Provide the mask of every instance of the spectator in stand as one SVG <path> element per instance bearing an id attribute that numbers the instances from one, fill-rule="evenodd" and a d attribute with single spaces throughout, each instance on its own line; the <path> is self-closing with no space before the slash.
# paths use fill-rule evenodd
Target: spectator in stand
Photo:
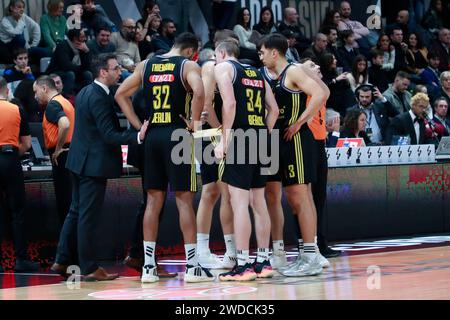
<path id="1" fill-rule="evenodd" d="M 406 53 L 407 68 L 408 72 L 419 76 L 428 65 L 428 50 L 423 44 L 418 34 L 413 32 L 408 35 L 408 50 Z"/>
<path id="2" fill-rule="evenodd" d="M 398 12 L 402 10 L 407 10 L 409 9 L 411 0 L 394 0 L 396 1 L 388 0 L 381 0 L 381 13 L 382 17 L 386 19 L 386 24 L 388 25 L 396 22 L 397 16 L 398 16 Z"/>
<path id="3" fill-rule="evenodd" d="M 366 146 L 373 144 L 366 132 L 367 118 L 366 114 L 363 110 L 354 108 L 355 109 L 349 109 L 344 119 L 343 127 L 340 133 L 340 138 L 362 138 Z"/>
<path id="4" fill-rule="evenodd" d="M 291 30 L 287 29 L 280 33 L 287 38 L 288 42 L 288 47 L 287 51 L 285 55 L 288 62 L 291 62 L 296 63 L 300 62 L 300 57 L 296 48 L 295 49 L 296 39 L 295 35 Z"/>
<path id="5" fill-rule="evenodd" d="M 105 25 L 109 27 L 112 32 L 117 30 L 115 25 L 109 18 L 104 10 L 101 5 L 96 5 L 94 0 L 82 0 L 81 3 L 83 7 L 82 21 L 87 29 L 86 31 L 88 39 L 93 39 L 96 35 L 96 31 L 101 27 Z"/>
<path id="6" fill-rule="evenodd" d="M 253 30 L 257 31 L 260 35 L 266 35 L 268 34 L 277 32 L 278 30 L 275 24 L 274 19 L 274 15 L 272 10 L 270 6 L 266 6 L 261 9 L 259 22 L 253 26 Z"/>
<path id="7" fill-rule="evenodd" d="M 320 32 L 324 34 L 327 38 L 327 43 L 326 52 L 331 53 L 335 56 L 338 61 L 338 66 L 342 66 L 341 60 L 339 56 L 337 43 L 338 37 L 338 33 L 336 28 L 332 26 L 325 26 L 320 29 Z"/>
<path id="8" fill-rule="evenodd" d="M 386 26 L 385 30 L 387 34 L 392 34 L 393 30 L 396 28 L 400 28 L 402 31 L 404 39 L 408 38 L 410 33 L 415 32 L 413 25 L 409 22 L 409 14 L 408 10 L 400 10 L 397 14 L 396 22 L 390 25 Z"/>
<path id="9" fill-rule="evenodd" d="M 362 55 L 357 55 L 353 63 L 351 73 L 348 73 L 347 76 L 351 89 L 354 92 L 357 87 L 363 84 L 367 84 L 368 82 L 368 65 L 366 57 Z"/>
<path id="10" fill-rule="evenodd" d="M 321 29 L 328 27 L 338 30 L 339 24 L 340 20 L 341 22 L 341 17 L 339 11 L 334 9 L 331 9 L 327 11 L 325 15 L 324 21 L 322 22 Z"/>
<path id="11" fill-rule="evenodd" d="M 368 70 L 369 78 L 369 82 L 378 88 L 382 92 L 386 91 L 389 86 L 389 81 L 390 75 L 387 71 L 383 69 L 384 61 L 384 53 L 377 49 L 372 49 L 371 54 L 371 59 L 372 63 Z"/>
<path id="12" fill-rule="evenodd" d="M 369 29 L 364 26 L 361 22 L 354 20 L 350 20 L 351 12 L 351 8 L 350 3 L 346 1 L 342 1 L 340 5 L 340 15 L 341 19 L 338 25 L 339 31 L 349 30 L 353 31 L 354 37 L 356 41 L 354 43 L 354 47 L 357 48 L 361 45 L 361 47 L 366 47 L 364 42 L 364 38 L 368 36 L 370 32 Z M 367 45 L 367 49 L 369 48 Z"/>
<path id="13" fill-rule="evenodd" d="M 278 24 L 278 28 L 279 32 L 289 29 L 295 33 L 297 41 L 296 47 L 299 54 L 302 54 L 304 50 L 306 50 L 311 44 L 311 40 L 305 37 L 300 28 L 298 21 L 299 16 L 296 9 L 292 7 L 288 7 L 284 9 L 284 20 Z"/>
<path id="14" fill-rule="evenodd" d="M 436 125 L 439 125 L 443 127 L 443 129 L 438 137 L 439 141 L 443 136 L 449 136 L 450 134 L 450 115 L 448 112 L 448 105 L 447 101 L 444 97 L 440 97 L 435 100 L 434 105 L 434 115 L 433 120 Z"/>
<path id="15" fill-rule="evenodd" d="M 28 51 L 23 48 L 17 48 L 13 53 L 13 60 L 14 64 L 12 67 L 5 69 L 3 75 L 5 80 L 9 83 L 21 81 L 27 79 L 31 81 L 36 80 L 28 63 L 29 59 L 28 58 Z"/>
<path id="16" fill-rule="evenodd" d="M 398 115 L 397 111 L 381 93 L 379 89 L 369 84 L 363 84 L 356 89 L 355 92 L 356 99 L 358 103 L 351 109 L 361 109 L 366 113 L 367 125 L 366 132 L 372 143 L 380 144 L 384 144 L 386 136 L 386 131 L 390 123 L 389 119 Z"/>
<path id="17" fill-rule="evenodd" d="M 439 71 L 441 72 L 445 71 L 449 69 L 450 61 L 450 29 L 444 28 L 439 31 L 438 35 L 438 39 L 434 40 L 429 50 L 432 51 L 439 55 L 440 60 Z"/>
<path id="18" fill-rule="evenodd" d="M 69 94 L 73 94 L 83 87 L 89 84 L 94 80 L 91 71 L 91 54 L 89 49 L 86 44 L 86 37 L 83 30 L 79 29 L 70 29 L 67 35 L 68 39 L 58 44 L 56 48 L 53 56 L 47 69 L 47 73 L 55 73 L 61 76 L 64 84 L 64 93 Z"/>
<path id="19" fill-rule="evenodd" d="M 407 91 L 410 84 L 410 77 L 408 73 L 401 71 L 399 71 L 396 76 L 394 82 L 383 94 L 383 95 L 397 110 L 400 114 L 409 111 L 411 108 L 411 93 Z"/>
<path id="20" fill-rule="evenodd" d="M 102 53 L 115 53 L 116 49 L 115 45 L 111 43 L 110 39 L 111 37 L 111 31 L 110 27 L 106 25 L 102 25 L 97 29 L 95 39 L 92 39 L 87 42 L 87 45 L 93 57 L 94 57 Z"/>
<path id="21" fill-rule="evenodd" d="M 244 62 L 253 65 L 257 67 L 261 64 L 256 48 L 256 44 L 259 43 L 260 37 L 259 33 L 252 30 L 250 26 L 251 16 L 250 12 L 248 8 L 243 8 L 238 11 L 237 17 L 237 23 L 233 29 L 234 33 L 238 36 L 240 49 L 239 59 L 245 59 Z"/>
<path id="22" fill-rule="evenodd" d="M 437 35 L 440 29 L 444 27 L 443 5 L 441 0 L 431 0 L 429 7 L 422 20 L 421 24 L 430 34 Z"/>
<path id="23" fill-rule="evenodd" d="M 13 54 L 14 60 L 14 65 L 4 71 L 4 79 L 7 81 L 9 90 L 9 99 L 11 100 L 14 98 L 18 99 L 20 103 L 28 113 L 34 114 L 39 113 L 37 104 L 34 100 L 34 96 L 32 86 L 35 78 L 28 63 L 29 62 L 27 49 L 20 48 L 15 50 Z"/>
<path id="24" fill-rule="evenodd" d="M 408 45 L 407 44 L 403 42 L 404 36 L 403 38 L 403 33 L 402 29 L 398 27 L 394 27 L 391 34 L 390 35 L 391 42 L 395 49 L 395 60 L 394 67 L 393 71 L 396 73 L 399 71 L 407 71 L 406 57 L 406 53 L 408 49 Z"/>
<path id="25" fill-rule="evenodd" d="M 441 73 L 440 78 L 441 88 L 440 93 L 436 96 L 441 96 L 445 98 L 446 99 L 448 104 L 450 105 L 450 71 L 445 71 Z"/>
<path id="26" fill-rule="evenodd" d="M 159 34 L 158 29 L 160 28 L 162 19 L 160 15 L 160 11 L 159 7 L 157 3 L 153 1 L 147 1 L 144 6 L 142 12 L 142 19 L 138 20 L 137 23 L 138 28 L 141 30 L 141 37 L 144 39 L 138 43 L 141 59 L 145 59 L 150 53 L 155 51 L 154 47 L 152 43 L 153 38 Z"/>
<path id="27" fill-rule="evenodd" d="M 70 95 L 63 93 L 63 83 L 61 78 L 59 75 L 55 74 L 51 73 L 53 74 L 49 74 L 49 77 L 54 81 L 57 92 L 63 96 L 65 98 L 74 106 L 75 106 L 74 101 L 75 103 L 75 95 Z"/>
<path id="28" fill-rule="evenodd" d="M 249 9 L 244 7 L 244 8 L 240 9 L 237 15 L 237 23 L 233 29 L 234 33 L 239 37 L 239 44 L 241 48 L 246 48 L 252 50 L 256 50 L 256 44 L 251 41 L 252 35 L 252 30 L 250 26 L 251 16 Z"/>
<path id="29" fill-rule="evenodd" d="M 40 20 L 40 24 L 42 35 L 42 46 L 48 48 L 52 51 L 55 51 L 56 45 L 64 40 L 67 29 L 67 18 L 63 15 L 64 11 L 64 0 L 50 0 L 47 4 L 47 13 L 42 15 Z"/>
<path id="30" fill-rule="evenodd" d="M 326 52 L 326 48 L 328 43 L 326 35 L 322 33 L 318 33 L 315 37 L 313 44 L 307 49 L 303 52 L 302 57 L 303 58 L 308 58 L 316 64 L 319 65 L 321 56 Z"/>
<path id="31" fill-rule="evenodd" d="M 386 34 L 381 34 L 377 43 L 376 48 L 384 53 L 384 60 L 383 64 L 382 69 L 388 72 L 392 71 L 394 69 L 395 59 L 395 47 L 393 46 L 389 36 Z"/>
<path id="32" fill-rule="evenodd" d="M 352 30 L 343 30 L 341 34 L 343 45 L 342 47 L 338 49 L 339 55 L 341 59 L 343 70 L 347 72 L 351 71 L 352 66 L 354 60 L 359 53 L 359 50 L 355 46 L 355 39 L 354 34 Z"/>
<path id="33" fill-rule="evenodd" d="M 336 67 L 337 67 L 337 61 L 333 54 L 326 53 L 321 57 L 320 68 L 323 76 L 322 81 L 330 88 L 330 94 L 325 107 L 333 109 L 338 112 L 343 116 L 345 116 L 346 109 L 350 107 L 355 104 L 355 99 L 354 94 L 350 87 L 347 77 L 347 73 L 345 73 L 338 75 Z"/>
<path id="34" fill-rule="evenodd" d="M 117 59 L 120 65 L 125 69 L 122 74 L 122 78 L 128 77 L 134 70 L 136 66 L 141 60 L 139 52 L 138 46 L 135 42 L 136 34 L 136 22 L 132 19 L 124 19 L 122 23 L 120 32 L 112 33 L 111 38 L 111 43 L 116 47 L 116 51 Z"/>
<path id="35" fill-rule="evenodd" d="M 421 80 L 426 86 L 432 97 L 436 97 L 441 89 L 440 77 L 440 73 L 438 68 L 440 63 L 439 56 L 433 52 L 428 52 L 427 58 L 429 63 L 427 67 L 423 71 L 420 75 Z"/>
<path id="36" fill-rule="evenodd" d="M 326 143 L 326 147 L 328 148 L 332 148 L 336 147 L 337 141 L 339 139 L 340 135 L 340 114 L 332 109 L 326 109 L 326 127 L 328 134 L 327 133 Z"/>
<path id="37" fill-rule="evenodd" d="M 170 51 L 174 43 L 176 32 L 177 31 L 174 22 L 170 19 L 164 18 L 161 22 L 161 32 L 152 39 L 153 45 L 155 52 L 161 51 L 166 52 Z"/>
<path id="38" fill-rule="evenodd" d="M 11 0 L 8 6 L 6 15 L 1 19 L 0 26 L 0 56 L 3 63 L 11 63 L 13 59 L 12 54 L 17 48 L 26 48 L 32 56 L 36 55 L 40 58 L 49 54 L 43 49 L 37 47 L 41 38 L 41 32 L 38 24 L 31 18 L 24 13 L 25 8 L 25 4 L 24 0 Z"/>

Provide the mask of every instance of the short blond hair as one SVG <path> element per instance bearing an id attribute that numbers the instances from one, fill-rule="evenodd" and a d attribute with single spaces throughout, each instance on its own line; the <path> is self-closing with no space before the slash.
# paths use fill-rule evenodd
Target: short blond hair
<path id="1" fill-rule="evenodd" d="M 440 79 L 441 85 L 445 79 L 450 78 L 450 71 L 444 71 L 440 76 Z"/>
<path id="2" fill-rule="evenodd" d="M 424 93 L 420 92 L 416 94 L 411 98 L 411 105 L 416 105 L 421 102 L 423 102 L 426 104 L 424 105 L 429 105 L 430 100 L 429 99 L 428 95 Z"/>

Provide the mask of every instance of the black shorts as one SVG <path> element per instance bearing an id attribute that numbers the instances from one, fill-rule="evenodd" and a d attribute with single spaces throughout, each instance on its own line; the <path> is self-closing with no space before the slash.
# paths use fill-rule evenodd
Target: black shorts
<path id="1" fill-rule="evenodd" d="M 283 187 L 298 184 L 307 184 L 315 182 L 317 177 L 317 147 L 312 133 L 306 124 L 304 125 L 298 133 L 293 137 L 291 141 L 285 141 L 284 139 L 280 139 L 280 168 Z"/>
<path id="2" fill-rule="evenodd" d="M 233 136 L 233 141 L 229 148 L 233 150 L 232 154 L 229 150 L 225 159 L 219 165 L 219 180 L 230 185 L 241 189 L 248 190 L 256 188 L 264 188 L 267 180 L 267 175 L 263 175 L 263 166 L 259 154 L 258 147 L 259 143 L 251 142 L 247 140 L 243 143 L 236 143 L 236 136 Z"/>
<path id="3" fill-rule="evenodd" d="M 270 173 L 267 177 L 267 182 L 280 182 L 281 184 L 282 179 L 280 163 L 280 152 L 279 147 L 277 151 L 275 148 L 272 152 L 273 147 L 274 149 L 273 143 L 277 143 L 279 146 L 279 139 L 278 139 L 274 141 L 270 140 L 268 145 L 270 154 L 270 156 L 273 160 L 271 161 L 277 161 L 278 163 L 277 169 L 271 172 L 269 168 Z M 277 154 L 271 154 L 275 152 L 277 152 Z M 277 129 L 273 128 L 275 129 L 273 130 L 279 130 Z"/>
<path id="4" fill-rule="evenodd" d="M 175 126 L 161 126 L 149 128 L 145 143 L 145 156 L 144 187 L 146 190 L 153 189 L 166 191 L 169 183 L 171 191 L 186 191 L 197 192 L 197 182 L 195 160 L 194 145 L 192 136 L 186 132 L 184 136 L 177 141 L 171 141 L 172 133 L 177 129 L 186 130 Z M 172 149 L 176 146 L 181 150 L 180 145 L 181 140 L 185 146 L 180 152 L 174 152 L 175 157 L 172 160 Z"/>
<path id="5" fill-rule="evenodd" d="M 207 160 L 208 159 L 201 159 L 200 166 L 202 182 L 202 185 L 206 185 L 210 183 L 217 182 L 218 180 L 218 174 L 219 166 L 218 162 L 210 164 Z M 213 142 L 202 141 L 202 155 L 204 158 L 206 150 L 211 152 L 207 152 L 212 159 L 214 156 Z"/>

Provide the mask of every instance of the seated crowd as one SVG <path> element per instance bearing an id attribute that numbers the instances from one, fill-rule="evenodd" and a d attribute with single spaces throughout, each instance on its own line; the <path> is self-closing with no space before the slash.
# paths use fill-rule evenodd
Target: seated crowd
<path id="1" fill-rule="evenodd" d="M 311 39 L 307 39 L 301 31 L 297 9 L 289 7 L 284 9 L 283 20 L 277 23 L 271 8 L 267 6 L 262 8 L 257 23 L 252 26 L 250 10 L 244 7 L 238 12 L 233 30 L 213 29 L 210 42 L 202 44 L 203 50 L 209 50 L 214 47 L 215 33 L 223 32 L 236 37 L 240 46 L 240 61 L 257 66 L 262 66 L 258 56 L 258 43 L 262 36 L 272 33 L 281 33 L 287 38 L 289 45 L 287 56 L 290 62 L 298 63 L 307 58 L 320 66 L 323 78 L 331 93 L 326 105 L 328 112 L 327 125 L 329 136 L 328 146 L 332 147 L 336 137 L 362 137 L 367 145 L 382 145 L 397 144 L 399 135 L 408 135 L 410 143 L 438 143 L 441 137 L 450 135 L 450 114 L 447 109 L 450 99 L 450 27 L 443 17 L 448 16 L 448 8 L 438 1 L 431 1 L 429 9 L 419 22 L 410 20 L 408 10 L 399 10 L 395 22 L 387 24 L 380 30 L 371 30 L 353 18 L 350 3 L 343 0 L 338 7 L 327 12 L 317 34 Z M 116 53 L 122 69 L 121 80 L 129 76 L 140 61 L 153 55 L 169 51 L 173 44 L 177 29 L 175 22 L 162 16 L 158 5 L 155 1 L 146 1 L 140 20 L 126 19 L 117 27 L 107 15 L 104 9 L 93 0 L 72 1 L 48 0 L 47 12 L 41 16 L 39 23 L 25 14 L 25 2 L 21 0 L 11 0 L 0 23 L 0 63 L 3 67 L 1 73 L 7 81 L 12 96 L 27 111 L 30 121 L 42 121 L 42 109 L 33 97 L 32 82 L 42 74 L 50 74 L 54 77 L 59 77 L 64 95 L 72 101 L 79 90 L 93 80 L 90 62 L 99 53 Z M 407 119 L 417 131 L 401 131 L 399 125 Z M 69 17 L 79 17 L 79 26 L 70 26 Z M 417 106 L 427 102 L 426 108 L 422 110 Z M 72 8 L 68 15 L 64 15 L 66 7 Z"/>

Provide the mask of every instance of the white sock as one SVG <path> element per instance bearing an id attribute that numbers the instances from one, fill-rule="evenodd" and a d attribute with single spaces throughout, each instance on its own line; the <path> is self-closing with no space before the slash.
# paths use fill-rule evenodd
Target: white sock
<path id="1" fill-rule="evenodd" d="M 186 262 L 186 264 L 193 266 L 197 266 L 198 265 L 198 261 L 196 253 L 197 246 L 194 242 L 194 244 L 185 244 Z"/>
<path id="2" fill-rule="evenodd" d="M 249 250 L 237 250 L 237 258 L 238 264 L 239 266 L 243 266 L 249 262 Z"/>
<path id="3" fill-rule="evenodd" d="M 259 263 L 261 263 L 269 259 L 269 248 L 258 248 L 257 253 L 257 260 L 255 260 Z"/>
<path id="4" fill-rule="evenodd" d="M 209 244 L 209 234 L 199 233 L 197 233 L 197 250 L 198 254 L 206 254 L 210 253 Z"/>
<path id="5" fill-rule="evenodd" d="M 224 235 L 224 237 L 226 248 L 226 253 L 227 255 L 232 257 L 236 257 L 236 253 L 235 240 L 234 234 L 226 234 L 228 235 Z"/>
<path id="6" fill-rule="evenodd" d="M 144 265 L 149 265 L 156 266 L 155 257 L 156 242 L 144 241 L 143 240 L 144 248 L 144 256 L 145 258 Z"/>
<path id="7" fill-rule="evenodd" d="M 280 255 L 284 254 L 284 241 L 282 240 L 274 240 L 273 243 L 273 254 L 276 255 Z"/>
<path id="8" fill-rule="evenodd" d="M 300 258 L 304 253 L 304 246 L 303 239 L 298 239 L 298 253 L 299 251 L 298 257 Z"/>
<path id="9" fill-rule="evenodd" d="M 315 243 L 305 243 L 304 246 L 304 255 L 307 257 L 311 258 L 315 256 L 316 254 Z"/>

